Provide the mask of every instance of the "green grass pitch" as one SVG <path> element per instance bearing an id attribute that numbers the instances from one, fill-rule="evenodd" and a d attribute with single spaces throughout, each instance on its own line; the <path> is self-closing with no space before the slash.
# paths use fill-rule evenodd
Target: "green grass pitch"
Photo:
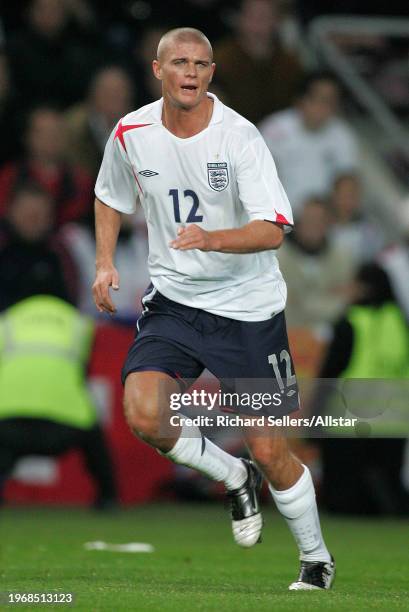
<path id="1" fill-rule="evenodd" d="M 328 592 L 289 592 L 286 587 L 297 576 L 298 562 L 294 544 L 283 520 L 270 506 L 264 508 L 265 524 L 262 543 L 249 550 L 239 549 L 232 540 L 228 515 L 219 504 L 193 506 L 167 504 L 140 507 L 110 515 L 100 515 L 82 510 L 4 509 L 0 515 L 1 545 L 0 592 L 74 592 L 75 602 L 71 609 L 88 611 L 100 610 L 112 612 L 119 610 L 164 612 L 209 611 L 295 611 L 299 612 L 324 611 L 409 610 L 409 534 L 407 521 L 358 520 L 324 517 L 322 523 L 330 549 L 336 557 L 338 571 L 334 589 Z M 103 540 L 111 543 L 146 542 L 155 546 L 155 552 L 139 554 L 87 551 L 83 547 L 85 541 Z M 63 605 L 14 606 L 8 608 L 39 610 L 70 609 Z"/>

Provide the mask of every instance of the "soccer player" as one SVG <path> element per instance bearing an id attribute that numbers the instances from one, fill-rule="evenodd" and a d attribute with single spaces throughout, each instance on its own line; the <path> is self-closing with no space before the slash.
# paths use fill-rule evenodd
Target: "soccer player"
<path id="1" fill-rule="evenodd" d="M 247 432 L 246 441 L 255 463 L 231 456 L 202 435 L 198 428 L 182 426 L 172 428 L 173 439 L 164 435 L 161 423 L 169 407 L 171 394 L 179 392 L 184 379 L 196 379 L 206 367 L 220 379 L 271 378 L 278 373 L 292 388 L 288 393 L 287 413 L 297 408 L 294 377 L 283 314 L 286 290 L 274 252 L 281 244 L 285 231 L 292 226 L 291 209 L 276 172 L 273 160 L 256 127 L 207 92 L 215 69 L 210 42 L 201 31 L 189 28 L 174 29 L 162 36 L 153 65 L 154 76 L 162 81 L 163 98 L 125 116 L 115 128 L 107 144 L 96 186 L 97 269 L 93 292 L 97 309 L 111 314 L 116 311 L 108 288 L 119 289 L 119 277 L 113 263 L 121 213 L 133 213 L 138 198 L 145 211 L 149 235 L 149 266 L 152 283 L 143 299 L 144 311 L 138 323 L 136 336 L 123 368 L 125 414 L 131 431 L 176 463 L 189 466 L 226 486 L 231 503 L 234 538 L 240 546 L 250 547 L 260 540 L 262 524 L 258 495 L 262 479 L 256 463 L 267 480 L 274 501 L 287 522 L 299 548 L 301 565 L 299 577 L 289 589 L 329 589 L 336 569 L 321 534 L 312 479 L 309 470 L 291 454 L 284 435 L 261 435 L 255 430 Z"/>

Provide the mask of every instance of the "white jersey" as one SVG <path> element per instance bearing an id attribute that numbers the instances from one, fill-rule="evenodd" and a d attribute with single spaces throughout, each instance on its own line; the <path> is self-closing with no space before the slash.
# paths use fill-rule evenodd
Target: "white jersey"
<path id="1" fill-rule="evenodd" d="M 256 127 L 222 103 L 213 94 L 207 94 L 214 99 L 213 115 L 207 128 L 190 138 L 179 138 L 166 129 L 161 122 L 163 99 L 159 100 L 125 116 L 116 127 L 107 143 L 95 190 L 97 198 L 107 205 L 123 213 L 133 213 L 138 198 L 145 212 L 149 237 L 149 270 L 153 286 L 166 297 L 176 302 L 229 318 L 246 321 L 267 320 L 285 308 L 286 288 L 274 251 L 245 254 L 229 254 L 196 250 L 181 251 L 170 248 L 169 243 L 176 238 L 178 227 L 194 222 L 207 231 L 238 228 L 253 220 L 266 220 L 280 223 L 287 229 L 293 224 L 291 208 L 277 174 L 273 159 Z"/>

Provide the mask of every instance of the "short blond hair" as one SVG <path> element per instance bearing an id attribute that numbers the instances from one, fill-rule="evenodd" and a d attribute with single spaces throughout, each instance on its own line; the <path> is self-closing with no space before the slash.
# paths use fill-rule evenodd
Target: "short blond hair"
<path id="1" fill-rule="evenodd" d="M 207 46 L 211 60 L 213 59 L 213 50 L 210 42 L 203 32 L 195 28 L 185 27 L 181 28 L 175 28 L 165 33 L 161 38 L 158 45 L 157 54 L 157 59 L 160 60 L 162 59 L 167 47 L 172 43 L 177 42 L 194 42 L 203 44 Z"/>

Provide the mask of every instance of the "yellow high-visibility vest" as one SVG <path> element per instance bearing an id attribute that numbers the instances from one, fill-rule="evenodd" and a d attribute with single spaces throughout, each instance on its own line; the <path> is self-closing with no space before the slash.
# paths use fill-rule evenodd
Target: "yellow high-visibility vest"
<path id="1" fill-rule="evenodd" d="M 63 424 L 86 429 L 92 427 L 96 421 L 96 413 L 85 383 L 86 367 L 91 349 L 94 330 L 93 322 L 79 313 L 75 308 L 58 298 L 51 296 L 40 295 L 28 298 L 6 310 L 0 318 L 0 419 L 19 417 L 48 419 Z"/>
<path id="2" fill-rule="evenodd" d="M 359 424 L 356 430 L 337 426 L 324 428 L 331 434 L 354 437 L 367 428 L 368 436 L 393 436 L 404 437 L 409 435 L 409 330 L 408 325 L 399 308 L 392 302 L 379 307 L 356 306 L 350 307 L 347 318 L 353 328 L 353 346 L 349 364 L 340 376 L 337 394 L 333 396 L 328 405 L 326 412 L 334 417 L 341 416 L 348 418 L 357 417 Z"/>

